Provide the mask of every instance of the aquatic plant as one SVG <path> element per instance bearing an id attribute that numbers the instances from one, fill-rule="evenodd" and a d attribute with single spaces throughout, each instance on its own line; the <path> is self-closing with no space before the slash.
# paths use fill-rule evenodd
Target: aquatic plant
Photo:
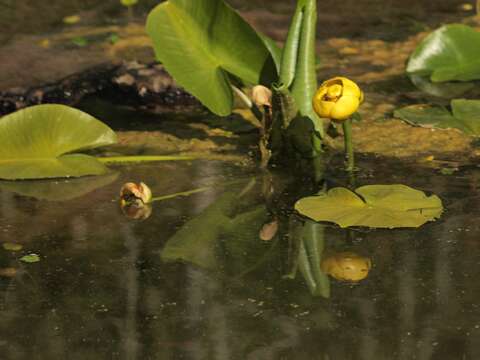
<path id="1" fill-rule="evenodd" d="M 341 227 L 360 226 L 380 228 L 418 227 L 429 221 L 439 218 L 443 210 L 442 201 L 435 195 L 428 196 L 421 191 L 399 184 L 393 185 L 368 185 L 360 187 L 352 191 L 348 189 L 339 187 L 331 189 L 318 195 L 303 198 L 297 201 L 295 208 L 299 213 L 316 221 L 326 221 L 336 223 Z"/>
<path id="2" fill-rule="evenodd" d="M 116 163 L 148 161 L 191 160 L 192 156 L 136 156 L 96 157 L 80 153 L 86 151 L 113 144 L 117 142 L 116 133 L 105 124 L 84 112 L 64 105 L 56 104 L 43 104 L 29 107 L 2 117 L 0 123 L 0 179 L 6 180 L 75 177 L 90 175 L 102 175 L 110 171 L 104 164 L 109 163 Z"/>
<path id="3" fill-rule="evenodd" d="M 225 116 L 232 113 L 234 93 L 246 103 L 258 120 L 262 139 L 266 143 L 262 150 L 263 164 L 267 164 L 271 153 L 277 159 L 296 157 L 314 158 L 322 154 L 323 123 L 313 110 L 311 100 L 317 88 L 315 46 L 316 20 L 316 0 L 298 0 L 297 5 L 283 50 L 279 48 L 273 40 L 256 31 L 236 12 L 222 0 L 200 0 L 193 2 L 181 0 L 169 0 L 160 4 L 149 13 L 146 27 L 153 42 L 156 56 L 178 83 L 197 98 L 216 115 Z M 251 100 L 244 88 L 262 85 L 272 91 L 271 109 L 259 109 L 258 104 Z"/>
<path id="4" fill-rule="evenodd" d="M 351 134 L 351 116 L 356 113 L 357 109 L 363 101 L 364 97 L 363 93 L 356 83 L 344 77 L 336 77 L 323 82 L 313 97 L 313 108 L 318 115 L 323 118 L 328 118 L 336 122 L 342 123 L 344 134 L 347 171 L 354 171 L 354 155 Z"/>

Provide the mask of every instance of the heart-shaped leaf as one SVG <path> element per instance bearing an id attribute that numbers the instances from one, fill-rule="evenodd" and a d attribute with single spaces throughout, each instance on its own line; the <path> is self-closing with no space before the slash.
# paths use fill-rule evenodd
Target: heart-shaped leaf
<path id="1" fill-rule="evenodd" d="M 433 82 L 457 81 L 467 81 L 480 79 L 480 33 L 468 26 L 460 24 L 449 24 L 441 27 L 426 37 L 415 50 L 412 54 L 408 62 L 406 71 L 411 74 L 420 75 L 428 75 Z"/>
<path id="2" fill-rule="evenodd" d="M 147 32 L 153 41 L 156 55 L 176 81 L 199 100 L 214 113 L 223 116 L 231 114 L 233 104 L 233 95 L 229 78 L 229 73 L 247 83 L 259 84 L 264 73 L 271 65 L 271 70 L 275 72 L 273 61 L 267 48 L 258 34 L 230 7 L 221 0 L 169 0 L 160 4 L 150 12 L 147 22 Z"/>
<path id="3" fill-rule="evenodd" d="M 116 134 L 107 126 L 93 117 L 79 110 L 64 105 L 52 104 L 44 104 L 30 107 L 5 116 L 0 119 L 0 178 L 10 180 L 67 177 L 77 177 L 87 175 L 98 175 L 106 173 L 108 169 L 100 162 L 96 158 L 82 154 L 72 154 L 72 152 L 90 149 L 116 143 Z"/>
<path id="4" fill-rule="evenodd" d="M 471 90 L 476 86 L 473 82 L 449 82 L 435 83 L 431 82 L 429 76 L 409 75 L 410 79 L 415 86 L 422 91 L 428 94 L 438 97 L 450 99 L 458 97 Z"/>
<path id="5" fill-rule="evenodd" d="M 394 111 L 394 116 L 399 118 L 413 125 L 433 128 L 446 129 L 457 129 L 469 135 L 476 136 L 480 136 L 480 100 L 475 100 L 457 99 L 451 101 L 452 113 L 445 107 L 430 105 L 411 105 Z"/>
<path id="6" fill-rule="evenodd" d="M 295 209 L 300 213 L 316 221 L 327 221 L 336 223 L 342 227 L 357 226 L 364 226 L 376 228 L 418 227 L 440 216 L 443 210 L 441 201 L 436 195 L 426 196 L 422 191 L 416 190 L 404 185 L 397 184 L 395 185 L 370 185 L 359 187 L 353 192 L 345 188 L 334 188 L 323 194 L 300 199 L 295 205 Z"/>

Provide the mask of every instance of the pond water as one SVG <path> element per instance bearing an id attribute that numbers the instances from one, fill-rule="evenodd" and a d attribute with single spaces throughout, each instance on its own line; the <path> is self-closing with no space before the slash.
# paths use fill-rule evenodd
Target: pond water
<path id="1" fill-rule="evenodd" d="M 379 230 L 357 229 L 347 230 L 331 225 L 310 223 L 316 235 L 310 260 L 311 272 L 307 273 L 301 259 L 296 276 L 287 277 L 297 259 L 288 233 L 292 226 L 291 205 L 299 196 L 315 191 L 310 181 L 296 182 L 281 174 L 268 174 L 218 161 L 197 161 L 114 167 L 116 173 L 103 177 L 61 182 L 50 188 L 48 183 L 13 188 L 11 183 L 0 183 L 1 241 L 23 244 L 23 250 L 15 252 L 0 249 L 0 312 L 0 351 L 5 359 L 479 359 L 480 312 L 478 300 L 480 296 L 478 239 L 480 235 L 478 185 L 480 170 L 474 167 L 463 169 L 451 175 L 442 175 L 433 169 L 381 158 L 360 157 L 356 184 L 401 183 L 441 196 L 446 209 L 441 219 L 417 229 Z M 205 191 L 185 197 L 155 202 L 150 216 L 142 221 L 128 219 L 119 208 L 118 194 L 121 184 L 131 180 L 147 182 L 156 196 L 205 187 Z M 370 259 L 372 264 L 367 278 L 355 284 L 337 280 L 320 273 L 318 260 L 324 254 L 350 251 Z M 325 181 L 329 187 L 346 184 L 347 179 L 338 168 L 342 160 L 336 157 Z M 260 240 L 259 231 L 273 216 L 279 221 L 278 234 L 270 241 Z M 19 262 L 20 256 L 37 253 L 41 261 L 34 263 Z M 320 283 L 321 290 L 312 292 L 310 274 Z"/>

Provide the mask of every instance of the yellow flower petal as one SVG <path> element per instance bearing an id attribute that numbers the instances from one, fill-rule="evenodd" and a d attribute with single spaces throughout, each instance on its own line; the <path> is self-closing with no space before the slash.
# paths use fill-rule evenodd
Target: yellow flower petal
<path id="1" fill-rule="evenodd" d="M 336 120 L 344 120 L 350 117 L 358 108 L 360 104 L 359 98 L 355 96 L 342 96 L 334 105 L 332 109 L 331 108 L 330 118 Z"/>
<path id="2" fill-rule="evenodd" d="M 318 116 L 322 118 L 330 118 L 331 116 L 332 109 L 334 108 L 335 104 L 335 102 L 322 100 L 320 101 L 314 101 L 313 104 L 314 109 Z"/>
<path id="3" fill-rule="evenodd" d="M 339 77 L 339 79 L 341 79 L 343 86 L 343 96 L 353 96 L 359 98 L 363 95 L 360 89 L 357 84 L 347 78 L 343 77 Z"/>

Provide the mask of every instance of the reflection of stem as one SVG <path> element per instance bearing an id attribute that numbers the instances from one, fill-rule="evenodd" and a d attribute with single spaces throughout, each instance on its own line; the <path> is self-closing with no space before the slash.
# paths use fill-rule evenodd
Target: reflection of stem
<path id="1" fill-rule="evenodd" d="M 351 131 L 352 127 L 351 119 L 348 119 L 343 122 L 344 139 L 345 149 L 345 154 L 346 170 L 350 172 L 354 171 L 354 153 L 352 139 L 352 135 Z"/>
<path id="2" fill-rule="evenodd" d="M 161 196 L 152 198 L 149 202 L 161 201 L 170 199 L 178 197 L 188 196 L 196 193 L 203 192 L 212 188 L 213 187 L 201 187 L 203 188 L 199 188 L 187 191 Z"/>
<path id="3" fill-rule="evenodd" d="M 142 156 L 124 156 L 102 157 L 96 157 L 97 160 L 103 163 L 122 163 L 143 162 L 169 161 L 195 160 L 198 159 L 208 159 L 208 157 L 191 156 L 177 155 L 144 155 Z"/>

